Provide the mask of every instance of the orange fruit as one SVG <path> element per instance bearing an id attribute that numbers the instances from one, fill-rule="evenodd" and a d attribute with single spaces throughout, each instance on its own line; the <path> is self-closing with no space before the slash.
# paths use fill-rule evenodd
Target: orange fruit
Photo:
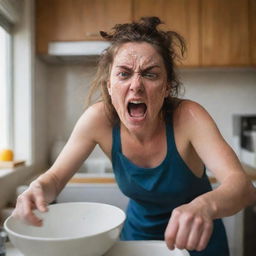
<path id="1" fill-rule="evenodd" d="M 14 155 L 12 150 L 8 149 L 4 149 L 0 151 L 0 161 L 13 161 Z"/>

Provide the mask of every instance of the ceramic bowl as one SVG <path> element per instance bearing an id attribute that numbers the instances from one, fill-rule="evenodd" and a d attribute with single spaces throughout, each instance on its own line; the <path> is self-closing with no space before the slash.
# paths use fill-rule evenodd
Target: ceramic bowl
<path id="1" fill-rule="evenodd" d="M 125 213 L 120 209 L 111 205 L 99 203 L 77 202 L 73 203 L 65 203 L 50 205 L 49 210 L 45 213 L 34 211 L 38 216 L 43 219 L 43 227 L 37 227 L 29 225 L 18 219 L 11 216 L 5 221 L 4 226 L 13 245 L 22 252 L 26 256 L 86 256 L 98 256 L 102 255 L 111 248 L 118 238 L 125 218 Z"/>

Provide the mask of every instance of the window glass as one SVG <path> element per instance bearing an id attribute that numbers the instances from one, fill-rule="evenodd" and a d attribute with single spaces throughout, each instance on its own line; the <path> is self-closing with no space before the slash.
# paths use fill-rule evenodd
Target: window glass
<path id="1" fill-rule="evenodd" d="M 0 26 L 0 148 L 11 147 L 11 124 L 10 126 L 11 120 L 11 115 L 10 117 L 11 109 L 11 96 L 10 98 L 11 87 L 9 74 L 10 74 L 9 66 L 10 62 L 10 56 L 9 51 L 10 47 L 10 37 L 8 33 Z"/>

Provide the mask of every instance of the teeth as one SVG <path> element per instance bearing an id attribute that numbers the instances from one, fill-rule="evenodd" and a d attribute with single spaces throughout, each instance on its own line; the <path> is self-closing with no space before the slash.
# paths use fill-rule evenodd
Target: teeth
<path id="1" fill-rule="evenodd" d="M 136 104 L 140 104 L 145 102 L 139 101 L 130 101 L 130 103 Z"/>

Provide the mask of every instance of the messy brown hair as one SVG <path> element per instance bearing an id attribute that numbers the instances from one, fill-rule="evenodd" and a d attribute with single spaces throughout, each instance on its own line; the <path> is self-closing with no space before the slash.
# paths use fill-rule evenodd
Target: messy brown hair
<path id="1" fill-rule="evenodd" d="M 100 101 L 103 101 L 109 118 L 112 123 L 119 120 L 117 113 L 111 102 L 111 98 L 108 92 L 107 86 L 114 58 L 118 50 L 124 43 L 131 42 L 146 42 L 152 45 L 158 52 L 163 59 L 167 74 L 168 87 L 170 85 L 170 92 L 169 96 L 165 98 L 162 109 L 165 115 L 173 111 L 177 102 L 177 98 L 179 94 L 181 83 L 178 78 L 175 68 L 176 62 L 181 60 L 186 49 L 185 43 L 183 37 L 174 31 L 164 31 L 157 28 L 160 24 L 164 23 L 157 17 L 143 17 L 137 22 L 128 23 L 115 25 L 110 33 L 101 31 L 100 33 L 103 38 L 112 44 L 101 54 L 98 64 L 98 69 L 95 78 L 92 83 L 87 98 L 87 107 L 91 104 L 93 95 L 100 89 Z"/>

